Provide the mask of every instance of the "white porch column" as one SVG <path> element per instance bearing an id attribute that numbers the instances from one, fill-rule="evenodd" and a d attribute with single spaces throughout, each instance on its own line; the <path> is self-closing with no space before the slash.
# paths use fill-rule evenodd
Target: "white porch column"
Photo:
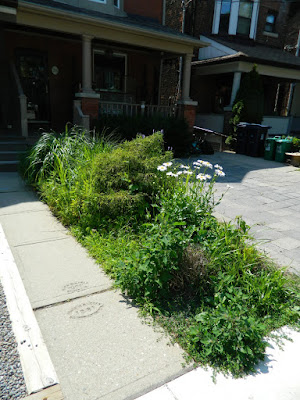
<path id="1" fill-rule="evenodd" d="M 236 97 L 237 92 L 240 86 L 240 84 L 242 72 L 234 72 L 234 76 L 233 80 L 231 96 L 230 105 L 230 107 L 232 107 Z"/>
<path id="2" fill-rule="evenodd" d="M 259 0 L 254 0 L 253 3 L 253 7 L 251 23 L 250 32 L 249 36 L 251 39 L 255 39 L 256 35 L 257 24 L 258 20 L 259 10 Z"/>
<path id="3" fill-rule="evenodd" d="M 184 57 L 183 74 L 182 93 L 181 99 L 184 101 L 188 101 L 191 100 L 190 97 L 190 86 L 191 72 L 191 68 L 192 54 L 186 54 Z"/>
<path id="4" fill-rule="evenodd" d="M 239 11 L 239 7 L 240 3 L 239 0 L 234 0 L 236 1 L 232 1 L 231 6 L 230 18 L 229 23 L 229 28 L 228 33 L 231 35 L 236 35 L 238 20 Z"/>
<path id="5" fill-rule="evenodd" d="M 219 0 L 215 2 L 214 15 L 212 31 L 212 34 L 218 34 L 219 32 L 220 17 L 221 11 L 221 4 L 222 4 L 221 0 Z"/>
<path id="6" fill-rule="evenodd" d="M 86 35 L 82 35 L 82 92 L 85 93 L 93 93 L 92 86 L 92 49 L 91 42 L 93 38 L 92 36 Z"/>

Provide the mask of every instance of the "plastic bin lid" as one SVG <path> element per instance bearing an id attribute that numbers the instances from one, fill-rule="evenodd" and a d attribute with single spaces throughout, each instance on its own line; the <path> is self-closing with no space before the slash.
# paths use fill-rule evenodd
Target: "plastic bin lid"
<path id="1" fill-rule="evenodd" d="M 241 122 L 236 126 L 241 127 L 257 127 L 266 128 L 270 129 L 271 127 L 271 126 L 259 124 L 253 123 Z"/>

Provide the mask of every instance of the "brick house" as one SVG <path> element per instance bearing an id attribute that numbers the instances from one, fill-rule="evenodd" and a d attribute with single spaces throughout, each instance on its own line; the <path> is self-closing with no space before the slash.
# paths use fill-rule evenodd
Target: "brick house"
<path id="1" fill-rule="evenodd" d="M 166 17 L 167 24 L 210 44 L 210 46 L 201 48 L 194 55 L 194 60 L 192 64 L 191 97 L 198 102 L 196 124 L 200 126 L 220 132 L 228 131 L 232 107 L 243 74 L 251 70 L 255 63 L 263 79 L 265 98 L 265 116 L 263 122 L 271 126 L 270 133 L 277 133 L 286 134 L 292 132 L 300 132 L 300 57 L 297 57 L 296 49 L 299 44 L 300 14 L 300 2 L 276 0 L 195 0 L 182 2 L 181 0 L 167 0 Z"/>
<path id="2" fill-rule="evenodd" d="M 287 40 L 291 19 L 300 5 L 293 4 L 293 15 L 291 7 L 292 3 L 284 1 L 252 0 L 243 1 L 233 0 L 220 0 L 208 2 L 200 2 L 197 13 L 202 14 L 201 3 L 210 3 L 210 9 L 203 25 L 197 23 L 197 16 L 195 20 L 196 27 L 195 35 L 204 41 L 208 41 L 211 46 L 204 49 L 199 49 L 198 60 L 193 62 L 192 95 L 199 103 L 198 107 L 197 124 L 219 131 L 227 131 L 232 107 L 243 73 L 250 71 L 255 63 L 263 79 L 265 99 L 264 122 L 272 127 L 270 133 L 281 134 L 299 131 L 300 110 L 299 103 L 300 69 L 300 58 L 296 57 L 294 52 L 288 51 Z M 297 45 L 297 35 L 294 31 L 294 36 L 289 39 L 293 41 L 293 48 Z M 299 13 L 294 23 L 300 28 Z M 209 93 L 208 97 L 204 98 L 203 91 Z M 290 91 L 294 85 L 293 98 Z"/>
<path id="3" fill-rule="evenodd" d="M 100 112 L 125 112 L 134 113 L 138 110 L 150 114 L 158 111 L 168 114 L 173 110 L 168 106 L 163 107 L 160 103 L 162 92 L 162 68 L 163 62 L 181 57 L 183 61 L 181 108 L 188 118 L 193 116 L 191 100 L 189 94 L 192 55 L 195 49 L 206 45 L 197 38 L 183 34 L 165 25 L 165 0 L 74 0 L 0 0 L 0 133 L 26 135 L 38 127 L 48 126 L 54 129 L 62 129 L 67 122 L 72 121 L 89 128 L 93 118 L 98 118 Z"/>

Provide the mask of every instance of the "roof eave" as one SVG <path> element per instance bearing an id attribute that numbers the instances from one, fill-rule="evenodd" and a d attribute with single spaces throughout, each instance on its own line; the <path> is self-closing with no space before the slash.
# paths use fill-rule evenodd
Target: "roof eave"
<path id="1" fill-rule="evenodd" d="M 94 24 L 101 24 L 101 25 L 109 28 L 113 28 L 116 30 L 142 34 L 146 36 L 163 39 L 173 42 L 179 43 L 195 48 L 199 48 L 209 46 L 209 43 L 204 42 L 194 38 L 185 36 L 173 35 L 171 33 L 163 32 L 158 32 L 153 29 L 149 28 L 144 28 L 115 21 L 107 20 L 101 17 L 95 17 L 81 14 L 71 11 L 67 13 L 61 10 L 55 9 L 51 7 L 29 3 L 25 1 L 19 0 L 18 11 L 27 10 L 31 10 L 35 12 L 51 14 L 66 19 L 78 20 L 83 21 L 87 23 Z"/>

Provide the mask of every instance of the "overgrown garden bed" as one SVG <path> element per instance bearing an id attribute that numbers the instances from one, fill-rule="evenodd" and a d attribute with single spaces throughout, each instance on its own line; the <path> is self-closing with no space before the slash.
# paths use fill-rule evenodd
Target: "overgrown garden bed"
<path id="1" fill-rule="evenodd" d="M 263 358 L 267 343 L 264 338 L 275 329 L 287 324 L 299 327 L 300 301 L 298 280 L 279 269 L 264 255 L 259 252 L 248 234 L 248 227 L 241 218 L 232 223 L 219 223 L 212 214 L 217 201 L 214 197 L 214 182 L 224 174 L 223 167 L 199 160 L 191 166 L 173 162 L 173 153 L 164 150 L 162 133 L 158 133 L 119 144 L 110 139 L 92 138 L 75 128 L 60 135 L 46 132 L 28 154 L 22 165 L 22 175 L 38 192 L 54 213 L 72 232 L 109 275 L 115 279 L 115 284 L 137 304 L 142 312 L 152 316 L 186 352 L 187 358 L 201 364 L 208 364 L 219 370 L 230 372 L 237 376 L 253 371 L 257 362 Z"/>

